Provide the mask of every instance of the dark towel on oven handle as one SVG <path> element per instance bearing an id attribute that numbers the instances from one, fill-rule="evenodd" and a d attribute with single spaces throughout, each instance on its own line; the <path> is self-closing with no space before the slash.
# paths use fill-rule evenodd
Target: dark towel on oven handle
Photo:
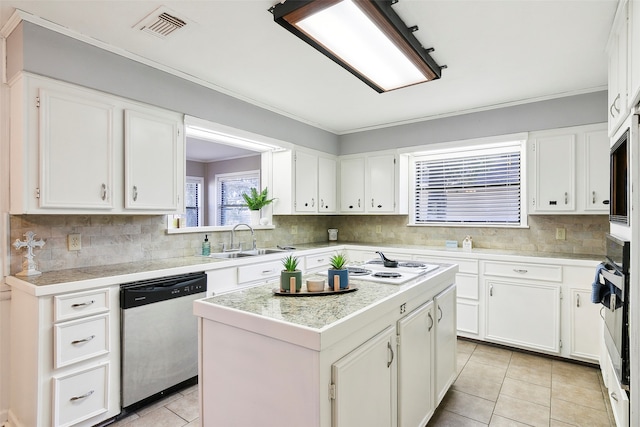
<path id="1" fill-rule="evenodd" d="M 594 281 L 592 285 L 591 303 L 600 303 L 610 309 L 610 298 L 612 293 L 616 292 L 616 308 L 619 308 L 622 304 L 622 297 L 620 289 L 616 288 L 613 284 L 604 278 L 601 274 L 601 270 L 608 270 L 605 263 L 601 263 L 596 267 L 596 271 Z"/>

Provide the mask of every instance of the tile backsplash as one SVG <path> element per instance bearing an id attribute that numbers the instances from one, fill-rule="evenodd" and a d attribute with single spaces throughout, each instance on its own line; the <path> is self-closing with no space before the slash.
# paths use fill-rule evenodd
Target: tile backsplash
<path id="1" fill-rule="evenodd" d="M 357 216 L 337 215 L 333 216 L 276 216 L 272 219 L 276 229 L 255 231 L 259 247 L 269 247 L 280 245 L 327 242 L 329 228 L 338 228 L 338 241 L 383 244 L 402 244 L 443 247 L 446 240 L 458 240 L 459 246 L 466 235 L 472 235 L 474 247 L 492 249 L 574 254 L 588 254 L 600 257 L 604 252 L 604 235 L 610 229 L 607 215 L 583 216 L 529 216 L 529 229 L 467 227 L 407 227 L 408 217 L 403 215 L 381 216 Z M 196 255 L 200 253 L 204 233 L 166 234 L 166 216 L 62 215 L 21 215 L 11 217 L 10 230 L 11 243 L 17 239 L 24 240 L 23 234 L 30 230 L 47 242 L 43 248 L 34 250 L 38 269 L 44 272 L 64 269 Z M 223 242 L 229 242 L 230 231 L 208 233 L 212 251 L 220 251 Z M 22 270 L 23 252 L 11 247 L 11 275 Z M 81 234 L 82 249 L 78 251 L 67 251 L 67 234 Z M 251 244 L 249 230 L 239 229 L 236 233 L 236 239 Z M 556 240 L 556 228 L 565 228 L 566 240 Z"/>

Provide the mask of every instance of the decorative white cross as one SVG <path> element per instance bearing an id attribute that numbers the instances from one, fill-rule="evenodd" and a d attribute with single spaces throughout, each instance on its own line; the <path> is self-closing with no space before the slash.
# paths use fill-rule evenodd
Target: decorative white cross
<path id="1" fill-rule="evenodd" d="M 22 266 L 23 270 L 15 275 L 18 276 L 30 276 L 39 275 L 42 273 L 36 269 L 36 265 L 34 258 L 33 247 L 42 247 L 46 243 L 42 239 L 38 240 L 35 240 L 35 232 L 29 231 L 23 235 L 27 238 L 24 242 L 17 239 L 13 244 L 17 251 L 26 247 L 27 249 Z"/>

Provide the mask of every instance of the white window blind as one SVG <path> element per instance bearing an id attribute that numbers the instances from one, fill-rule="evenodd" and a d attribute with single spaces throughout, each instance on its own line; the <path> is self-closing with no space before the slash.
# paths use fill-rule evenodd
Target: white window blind
<path id="1" fill-rule="evenodd" d="M 415 175 L 414 220 L 416 224 L 428 224 L 521 225 L 521 144 L 513 145 L 493 149 L 446 153 L 439 152 L 438 155 L 415 157 Z"/>
<path id="2" fill-rule="evenodd" d="M 217 225 L 223 226 L 250 222 L 250 214 L 249 209 L 245 206 L 245 202 L 242 193 L 249 193 L 251 188 L 260 188 L 259 177 L 259 172 L 248 172 L 250 173 L 226 174 L 216 175 L 217 188 L 219 205 L 217 211 Z"/>

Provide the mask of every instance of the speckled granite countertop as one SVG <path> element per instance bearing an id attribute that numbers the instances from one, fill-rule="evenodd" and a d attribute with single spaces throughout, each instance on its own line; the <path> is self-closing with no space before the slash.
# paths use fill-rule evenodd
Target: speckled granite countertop
<path id="1" fill-rule="evenodd" d="M 282 254 L 273 254 L 252 258 L 222 259 L 197 256 L 89 267 L 46 272 L 38 276 L 22 277 L 10 276 L 5 280 L 10 286 L 37 295 L 43 295 L 87 289 L 94 287 L 113 285 L 158 277 L 210 270 L 215 268 L 278 259 Z M 537 253 L 504 251 L 489 249 L 475 248 L 471 251 L 465 251 L 461 248 L 428 247 L 417 245 L 358 243 L 337 241 L 306 244 L 294 244 L 295 250 L 302 255 L 343 246 L 373 250 L 396 251 L 410 254 L 420 252 L 446 260 L 449 255 L 454 263 L 456 257 L 468 257 L 486 259 L 501 259 L 508 258 L 513 261 L 524 262 L 572 262 L 578 265 L 596 265 L 603 256 L 593 255 L 535 252 Z"/>
<path id="2" fill-rule="evenodd" d="M 278 287 L 278 282 L 224 294 L 205 299 L 205 302 L 256 315 L 271 319 L 280 320 L 316 329 L 321 329 L 373 304 L 378 301 L 398 292 L 415 282 L 415 280 L 404 285 L 395 285 L 359 280 L 350 277 L 349 282 L 351 287 L 358 287 L 356 291 L 347 293 L 317 296 L 282 296 L 274 295 L 273 289 Z M 311 275 L 303 277 L 303 282 L 307 279 L 326 279 L 327 276 Z M 426 276 L 422 276 L 420 280 L 424 280 Z"/>

